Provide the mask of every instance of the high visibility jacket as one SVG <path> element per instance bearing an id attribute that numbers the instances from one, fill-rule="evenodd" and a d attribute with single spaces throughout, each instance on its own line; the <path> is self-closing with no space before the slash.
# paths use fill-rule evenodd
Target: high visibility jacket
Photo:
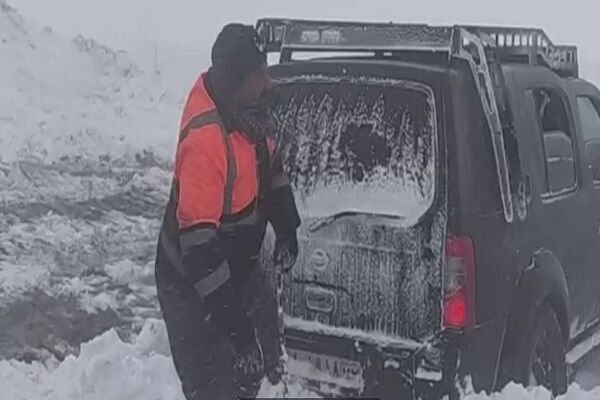
<path id="1" fill-rule="evenodd" d="M 175 163 L 174 180 L 162 227 L 158 251 L 164 254 L 174 268 L 193 284 L 201 296 L 208 296 L 230 279 L 241 277 L 257 262 L 265 232 L 267 220 L 271 220 L 276 232 L 298 227 L 299 220 L 287 178 L 282 170 L 272 170 L 272 185 L 270 189 L 274 197 L 281 196 L 276 193 L 287 193 L 282 198 L 270 203 L 271 210 L 258 208 L 259 186 L 258 160 L 256 146 L 247 134 L 239 131 L 227 132 L 216 106 L 208 91 L 205 73 L 196 82 L 188 99 L 181 122 L 179 140 Z M 269 148 L 273 150 L 274 146 L 270 143 Z"/>

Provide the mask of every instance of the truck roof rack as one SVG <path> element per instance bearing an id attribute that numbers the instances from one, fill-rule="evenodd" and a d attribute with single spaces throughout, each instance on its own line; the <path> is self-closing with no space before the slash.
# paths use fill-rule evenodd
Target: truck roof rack
<path id="1" fill-rule="evenodd" d="M 521 62 L 544 65 L 562 76 L 578 77 L 577 47 L 571 46 L 556 46 L 541 29 L 471 26 L 434 26 L 415 24 L 387 24 L 275 19 L 262 19 L 257 22 L 257 30 L 264 42 L 266 51 L 281 53 L 281 63 L 290 62 L 294 52 L 373 52 L 377 54 L 412 52 L 442 53 L 447 55 L 448 60 L 461 59 L 467 62 L 471 70 L 489 128 L 493 146 L 498 180 L 505 221 L 511 224 L 514 220 L 515 210 L 514 203 L 521 204 L 523 191 L 520 161 L 514 133 L 513 118 L 501 64 L 505 62 Z M 510 141 L 510 150 L 507 154 L 506 140 Z M 523 213 L 517 213 L 520 219 Z"/>
<path id="2" fill-rule="evenodd" d="M 418 24 L 367 23 L 299 20 L 285 19 L 262 19 L 256 24 L 268 52 L 281 52 L 281 62 L 290 61 L 292 53 L 303 52 L 375 52 L 394 53 L 410 51 L 440 52 L 451 53 L 458 49 L 464 38 L 453 34 L 456 30 L 472 33 L 479 37 L 487 47 L 495 47 L 501 62 L 521 62 L 544 65 L 562 76 L 578 77 L 578 54 L 576 46 L 563 46 L 555 45 L 543 30 L 534 28 L 497 27 L 483 26 L 434 26 Z"/>

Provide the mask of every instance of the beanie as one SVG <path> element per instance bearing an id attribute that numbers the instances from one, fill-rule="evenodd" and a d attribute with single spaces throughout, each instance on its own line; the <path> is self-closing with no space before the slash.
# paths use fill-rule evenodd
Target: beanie
<path id="1" fill-rule="evenodd" d="M 260 66 L 266 62 L 266 53 L 264 50 L 264 46 L 257 32 L 252 26 L 235 23 L 226 25 L 218 36 L 213 46 L 211 55 L 212 63 L 211 71 L 217 85 L 223 89 L 228 90 L 233 90 L 239 87 L 250 74 Z"/>

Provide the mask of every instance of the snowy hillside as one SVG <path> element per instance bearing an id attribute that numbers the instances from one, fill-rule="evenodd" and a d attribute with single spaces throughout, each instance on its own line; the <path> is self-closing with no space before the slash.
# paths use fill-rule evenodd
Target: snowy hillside
<path id="1" fill-rule="evenodd" d="M 56 36 L 49 30 L 31 26 L 7 3 L 0 1 L 0 84 L 3 94 L 0 98 L 0 301 L 0 357 L 27 360 L 62 360 L 68 354 L 77 352 L 80 344 L 114 326 L 125 338 L 138 331 L 147 317 L 158 317 L 152 266 L 157 228 L 170 183 L 170 164 L 184 89 L 174 96 L 164 89 L 159 74 L 143 72 L 125 53 L 110 50 L 90 39 L 78 37 L 70 41 Z"/>
<path id="2" fill-rule="evenodd" d="M 113 51 L 90 39 L 79 37 L 69 41 L 45 29 L 33 26 L 4 1 L 0 0 L 0 231 L 0 387 L 2 400 L 184 400 L 172 365 L 164 326 L 160 318 L 154 285 L 153 264 L 157 234 L 171 179 L 170 166 L 181 107 L 190 77 L 139 67 L 126 53 Z M 541 390 L 527 391 L 513 385 L 492 399 L 550 399 L 548 392 Z M 566 400 L 600 399 L 600 390 L 585 392 L 573 385 Z M 299 396 L 311 395 L 296 383 L 291 391 Z M 262 387 L 265 397 L 277 393 L 277 388 Z M 489 399 L 483 395 L 468 395 L 469 400 Z"/>
<path id="3" fill-rule="evenodd" d="M 177 120 L 177 105 L 168 92 L 162 89 L 159 77 L 140 71 L 124 52 L 115 52 L 89 39 L 78 37 L 69 42 L 56 37 L 50 29 L 41 30 L 29 26 L 21 16 L 4 2 L 0 2 L 0 72 L 0 84 L 3 94 L 0 100 L 0 128 L 3 134 L 0 140 L 0 162 L 9 162 L 24 158 L 30 160 L 34 157 L 46 161 L 53 161 L 65 155 L 77 154 L 94 161 L 107 154 L 112 157 L 129 156 L 146 148 L 156 149 L 161 157 L 170 157 L 172 148 L 172 129 Z"/>

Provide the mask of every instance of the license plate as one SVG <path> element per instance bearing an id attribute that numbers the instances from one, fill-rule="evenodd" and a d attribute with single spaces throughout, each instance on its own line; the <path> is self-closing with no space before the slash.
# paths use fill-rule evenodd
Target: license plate
<path id="1" fill-rule="evenodd" d="M 337 357 L 288 348 L 287 351 L 289 358 L 288 365 L 288 369 L 291 374 L 301 378 L 332 384 L 346 388 L 359 390 L 363 389 L 362 365 L 356 361 Z"/>

